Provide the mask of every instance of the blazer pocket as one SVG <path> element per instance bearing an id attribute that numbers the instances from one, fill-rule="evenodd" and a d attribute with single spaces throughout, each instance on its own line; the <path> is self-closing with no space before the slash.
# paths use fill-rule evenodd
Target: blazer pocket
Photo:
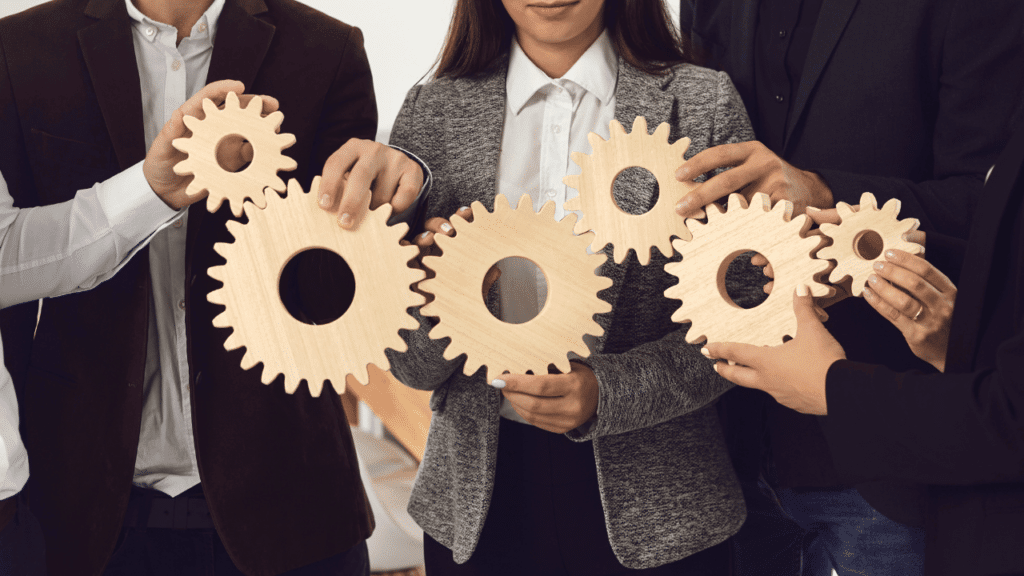
<path id="1" fill-rule="evenodd" d="M 41 203 L 46 204 L 64 201 L 74 197 L 75 193 L 79 190 L 92 187 L 96 183 L 105 180 L 118 172 L 118 167 L 112 150 L 108 145 L 86 142 L 51 134 L 33 127 L 29 132 L 27 146 L 30 160 Z"/>

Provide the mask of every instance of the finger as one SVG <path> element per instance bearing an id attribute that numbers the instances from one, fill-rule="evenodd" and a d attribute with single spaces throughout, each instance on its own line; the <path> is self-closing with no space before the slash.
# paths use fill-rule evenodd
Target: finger
<path id="1" fill-rule="evenodd" d="M 918 255 L 914 255 L 898 249 L 890 249 L 885 252 L 886 261 L 911 272 L 925 280 L 931 286 L 941 294 L 956 293 L 956 286 L 947 276 L 926 260 Z"/>
<path id="2" fill-rule="evenodd" d="M 473 222 L 473 213 L 472 209 L 468 206 L 461 206 L 455 213 L 464 219 L 468 222 Z"/>
<path id="3" fill-rule="evenodd" d="M 381 163 L 381 169 L 372 180 L 369 184 L 371 189 L 371 196 L 370 209 L 375 209 L 386 202 L 394 196 L 394 192 L 398 189 L 400 180 L 403 175 L 400 171 L 394 169 L 390 169 L 386 161 Z M 396 210 L 393 212 L 400 212 Z"/>
<path id="4" fill-rule="evenodd" d="M 760 358 L 763 350 L 759 347 L 740 343 L 709 343 L 700 351 L 704 356 L 713 359 L 720 359 L 725 361 L 730 364 L 738 364 L 751 367 L 760 365 Z"/>
<path id="5" fill-rule="evenodd" d="M 377 153 L 369 152 L 359 156 L 349 172 L 344 184 L 344 188 L 341 194 L 338 211 L 339 215 L 338 222 L 344 228 L 350 229 L 356 225 L 363 211 L 371 206 L 372 198 L 372 184 L 383 171 L 383 162 Z"/>
<path id="6" fill-rule="evenodd" d="M 446 236 L 455 236 L 455 230 L 449 220 L 439 217 L 434 217 L 427 220 L 424 225 L 425 229 L 435 233 L 436 234 L 442 234 Z"/>
<path id="7" fill-rule="evenodd" d="M 815 311 L 815 305 L 809 289 L 806 285 L 801 284 L 796 287 L 793 298 L 793 307 L 797 322 L 797 332 L 796 337 L 818 330 L 824 330 L 819 316 Z"/>
<path id="8" fill-rule="evenodd" d="M 919 230 L 914 230 L 903 235 L 903 239 L 906 241 L 918 244 L 925 248 L 926 244 L 926 232 Z"/>
<path id="9" fill-rule="evenodd" d="M 752 368 L 738 364 L 732 365 L 723 362 L 719 362 L 714 365 L 715 371 L 721 376 L 727 380 L 741 387 L 765 390 L 760 378 L 756 370 Z"/>
<path id="10" fill-rule="evenodd" d="M 774 287 L 774 281 L 769 281 L 764 285 L 763 289 L 764 293 L 768 294 L 772 294 L 771 293 Z"/>
<path id="11" fill-rule="evenodd" d="M 869 283 L 873 289 L 891 304 L 895 306 L 909 317 L 914 317 L 922 305 L 939 306 L 945 297 L 936 288 L 918 275 L 904 268 L 888 263 L 876 262 L 875 267 L 876 273 L 869 277 Z M 880 282 L 879 277 L 885 280 Z"/>
<path id="12" fill-rule="evenodd" d="M 331 210 L 336 203 L 336 199 L 342 195 L 349 170 L 359 156 L 359 145 L 355 139 L 350 139 L 329 157 L 322 170 L 321 179 L 319 205 L 326 210 Z"/>
<path id="13" fill-rule="evenodd" d="M 770 263 L 766 264 L 766 265 L 763 270 L 764 275 L 770 278 L 774 278 L 774 270 L 771 264 Z"/>
<path id="14" fill-rule="evenodd" d="M 754 142 L 744 142 L 716 146 L 705 149 L 684 162 L 682 166 L 676 171 L 676 179 L 684 182 L 691 181 L 706 173 L 722 168 L 736 166 L 740 164 L 750 156 L 754 150 L 753 146 Z"/>
<path id="15" fill-rule="evenodd" d="M 408 169 L 401 174 L 396 191 L 390 202 L 394 208 L 394 213 L 400 213 L 405 211 L 412 205 L 423 186 L 423 176 L 421 168 L 413 162 L 413 167 Z"/>
<path id="16" fill-rule="evenodd" d="M 751 257 L 751 265 L 763 267 L 769 264 L 768 260 L 761 254 L 757 253 Z"/>
<path id="17" fill-rule="evenodd" d="M 564 395 L 563 387 L 558 384 L 566 377 L 562 375 L 554 375 L 504 374 L 490 382 L 491 386 L 500 389 L 507 394 L 517 394 L 541 397 L 556 397 Z"/>
<path id="18" fill-rule="evenodd" d="M 838 225 L 841 221 L 837 209 L 830 209 L 822 210 L 814 207 L 808 206 L 805 211 L 815 225 L 820 225 L 825 223 Z"/>
<path id="19" fill-rule="evenodd" d="M 880 314 L 887 319 L 906 336 L 910 330 L 912 321 L 908 318 L 900 313 L 900 311 L 884 300 L 869 287 L 865 287 L 863 291 L 864 299 Z"/>
<path id="20" fill-rule="evenodd" d="M 823 323 L 828 321 L 829 317 L 828 313 L 821 307 L 816 304 L 814 307 L 815 312 L 821 322 Z"/>
<path id="21" fill-rule="evenodd" d="M 709 179 L 684 197 L 676 206 L 676 213 L 686 217 L 692 217 L 694 212 L 711 203 L 743 189 L 761 177 L 760 167 L 744 164 L 721 173 Z"/>

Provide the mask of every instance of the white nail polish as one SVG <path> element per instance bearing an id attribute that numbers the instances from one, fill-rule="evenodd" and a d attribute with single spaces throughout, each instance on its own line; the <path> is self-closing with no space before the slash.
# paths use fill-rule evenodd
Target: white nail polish
<path id="1" fill-rule="evenodd" d="M 796 292 L 797 296 L 803 297 L 808 295 L 809 289 L 805 284 L 799 284 L 796 288 Z"/>
<path id="2" fill-rule="evenodd" d="M 495 379 L 489 384 L 493 387 L 497 389 L 501 389 L 505 387 L 506 386 L 506 382 L 502 380 L 498 379 Z"/>
<path id="3" fill-rule="evenodd" d="M 706 347 L 702 347 L 700 351 L 705 357 L 710 358 L 711 358 L 710 352 L 709 351 Z"/>
<path id="4" fill-rule="evenodd" d="M 453 228 L 452 227 L 449 223 L 443 223 L 440 228 L 443 232 L 447 233 L 451 232 Z"/>

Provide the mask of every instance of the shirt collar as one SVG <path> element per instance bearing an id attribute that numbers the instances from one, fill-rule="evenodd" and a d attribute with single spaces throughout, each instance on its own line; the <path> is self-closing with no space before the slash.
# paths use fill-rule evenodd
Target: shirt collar
<path id="1" fill-rule="evenodd" d="M 593 95 L 603 104 L 608 103 L 614 94 L 618 69 L 618 57 L 606 29 L 561 79 L 554 80 L 549 77 L 532 62 L 513 36 L 506 83 L 507 102 L 514 114 L 518 115 L 525 105 L 540 90 L 553 82 L 565 87 L 567 82 L 572 82 Z"/>
<path id="2" fill-rule="evenodd" d="M 208 39 L 211 47 L 215 36 L 218 19 L 224 7 L 225 0 L 215 0 L 191 29 L 190 38 L 197 39 L 204 38 Z M 154 20 L 144 14 L 133 4 L 132 0 L 125 0 L 126 7 L 130 17 L 135 23 L 135 27 L 154 26 L 165 29 L 171 26 Z M 157 34 L 149 34 L 143 33 L 143 37 L 151 42 L 155 41 Z"/>

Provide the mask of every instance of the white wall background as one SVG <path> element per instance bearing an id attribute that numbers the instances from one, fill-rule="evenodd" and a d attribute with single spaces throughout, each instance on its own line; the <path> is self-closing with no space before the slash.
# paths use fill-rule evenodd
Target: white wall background
<path id="1" fill-rule="evenodd" d="M 362 30 L 365 38 L 365 46 L 373 73 L 380 120 L 378 139 L 386 138 L 408 89 L 428 73 L 439 54 L 451 15 L 455 0 L 301 0 L 306 4 L 347 23 L 357 26 Z M 42 3 L 42 0 L 0 0 L 0 18 Z M 667 0 L 674 21 L 678 21 L 679 2 Z"/>

